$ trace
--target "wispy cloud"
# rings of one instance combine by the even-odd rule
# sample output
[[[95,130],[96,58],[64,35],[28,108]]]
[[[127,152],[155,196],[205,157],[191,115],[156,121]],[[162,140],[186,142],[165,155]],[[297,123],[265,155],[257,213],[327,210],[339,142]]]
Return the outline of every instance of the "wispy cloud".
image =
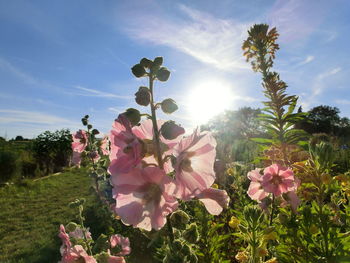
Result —
[[[10,73],[16,77],[20,79],[27,84],[38,84],[38,81],[32,76],[23,71],[5,59],[4,59],[0,57],[0,69],[2,69],[2,70]]]
[[[299,63],[298,62],[298,66],[304,65],[309,63],[313,61],[315,58],[314,56],[308,55],[304,60]]]
[[[145,40],[154,44],[168,46],[189,55],[202,62],[224,70],[232,70],[240,68],[249,68],[242,55],[241,48],[242,42],[246,36],[246,31],[250,24],[246,24],[229,19],[219,19],[208,13],[202,12],[184,5],[178,5],[179,10],[186,18],[186,20],[177,21],[173,20],[166,16],[153,16],[145,14],[134,16],[126,30],[129,35],[137,39]]]
[[[4,123],[8,124],[13,123],[31,123],[38,124],[57,125],[58,128],[59,126],[60,125],[74,125],[77,123],[70,120],[60,117],[49,114],[39,112],[29,111],[18,110],[6,109],[0,109],[0,123]]]
[[[133,97],[129,96],[119,95],[111,93],[93,89],[82,87],[84,86],[77,85],[73,87],[84,92],[80,93],[77,93],[72,95],[88,96],[99,97],[110,98],[129,99]]]

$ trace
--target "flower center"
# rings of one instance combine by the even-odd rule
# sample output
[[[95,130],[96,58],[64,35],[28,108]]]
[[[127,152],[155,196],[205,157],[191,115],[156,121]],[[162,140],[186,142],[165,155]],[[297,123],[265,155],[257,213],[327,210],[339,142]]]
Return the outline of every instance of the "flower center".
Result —
[[[282,182],[282,180],[280,176],[276,174],[274,174],[270,182],[275,185],[280,185]]]
[[[154,202],[158,203],[160,202],[160,198],[162,194],[162,191],[159,185],[154,183],[151,183],[145,186],[146,192],[143,197],[143,201],[147,204],[150,202],[154,201]]]
[[[180,163],[179,168],[184,171],[189,172],[193,172],[193,170],[191,164],[191,159],[189,159],[195,155],[195,152],[184,152],[181,157],[180,159]]]

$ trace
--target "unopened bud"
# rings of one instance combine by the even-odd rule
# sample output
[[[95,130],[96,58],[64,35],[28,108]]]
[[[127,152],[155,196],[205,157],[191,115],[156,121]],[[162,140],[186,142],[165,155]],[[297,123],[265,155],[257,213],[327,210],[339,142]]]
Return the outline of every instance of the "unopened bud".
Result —
[[[133,108],[129,108],[129,110],[128,108],[124,114],[133,126],[137,125],[140,121],[141,120],[141,116],[139,111]]]
[[[174,112],[178,109],[178,107],[175,102],[175,101],[169,98],[162,101],[164,102],[161,103],[161,107],[164,113],[170,114]]]
[[[184,231],[183,236],[188,242],[192,243],[196,243],[198,241],[199,237],[199,233],[197,227],[198,226],[194,223],[193,223]]]
[[[93,129],[92,132],[93,135],[95,135],[99,134],[99,131],[97,129]]]
[[[176,138],[180,135],[184,134],[185,132],[184,128],[174,123],[176,122],[172,121],[166,121],[161,127],[160,132],[161,134],[165,139],[172,140]]]
[[[152,66],[153,62],[150,60],[146,58],[142,58],[140,61],[140,65],[144,67],[145,68],[149,68],[149,70]]]
[[[187,213],[181,210],[175,211],[177,212],[172,213],[170,217],[171,223],[174,227],[180,229],[184,229],[186,228],[186,224],[188,223],[190,219]]]
[[[150,98],[151,98],[149,90],[147,87],[141,86],[138,91],[138,92],[135,93],[135,101],[140,105],[144,106],[148,106],[150,102]]]
[[[137,64],[133,66],[131,70],[135,77],[139,78],[144,76],[146,73],[145,69],[144,68],[141,64]]]
[[[88,120],[86,118],[82,118],[81,120],[83,125],[86,126],[88,124]]]
[[[170,75],[170,71],[165,67],[161,67],[157,72],[156,76],[158,80],[164,82],[168,80]]]
[[[67,224],[65,228],[68,232],[72,232],[75,231],[78,225],[76,223],[72,222],[71,222]]]

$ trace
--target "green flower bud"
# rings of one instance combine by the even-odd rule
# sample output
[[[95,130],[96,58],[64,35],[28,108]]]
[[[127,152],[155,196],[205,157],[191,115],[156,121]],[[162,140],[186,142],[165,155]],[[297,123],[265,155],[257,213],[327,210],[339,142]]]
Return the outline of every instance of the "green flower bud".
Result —
[[[85,115],[84,118],[87,119],[89,118],[89,115]]]
[[[150,60],[146,58],[142,58],[140,61],[140,65],[144,67],[145,68],[149,68],[149,70],[152,66],[153,62]]]
[[[183,236],[188,242],[192,243],[196,243],[199,239],[199,233],[197,227],[198,226],[194,223],[193,223],[184,231]]]
[[[140,121],[141,120],[141,116],[139,111],[133,108],[129,108],[129,110],[128,108],[124,114],[125,114],[125,115],[133,126],[137,125]]]
[[[89,123],[88,122],[86,118],[82,118],[81,120],[83,125],[85,126]]]
[[[153,66],[157,66],[160,67],[163,63],[163,57],[156,57],[153,62]]]
[[[93,135],[95,135],[99,134],[99,131],[97,129],[93,129],[92,132]]]
[[[178,107],[173,99],[168,98],[168,99],[163,100],[163,102],[161,104],[162,111],[165,113],[170,114],[174,112],[178,109]]]
[[[144,68],[141,64],[137,64],[133,66],[132,69],[132,73],[133,73],[135,77],[139,78],[144,76],[146,73],[145,69]]]
[[[94,127],[90,124],[87,125],[88,129],[92,129],[90,128]]]
[[[76,223],[72,222],[71,222],[67,224],[65,228],[68,232],[72,232],[75,231],[78,225]]]
[[[135,94],[135,100],[138,104],[143,106],[147,106],[149,105],[151,96],[148,88],[143,86],[139,87],[138,93],[137,91]]]
[[[161,134],[165,139],[172,140],[176,138],[180,135],[185,133],[185,129],[180,126],[174,123],[176,122],[172,121],[166,121],[161,127],[160,132]]]
[[[168,80],[170,75],[170,71],[165,67],[161,67],[157,72],[156,76],[158,80],[164,82]]]
[[[181,210],[177,210],[177,211],[171,214],[170,219],[172,226],[178,229],[182,229],[183,231],[186,227],[187,222],[188,223],[190,219],[187,213]]]

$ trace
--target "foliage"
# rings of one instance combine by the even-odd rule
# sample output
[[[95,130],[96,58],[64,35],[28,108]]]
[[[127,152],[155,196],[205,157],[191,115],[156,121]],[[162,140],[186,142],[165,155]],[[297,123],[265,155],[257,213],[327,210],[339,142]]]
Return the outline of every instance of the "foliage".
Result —
[[[18,174],[19,170],[18,164],[17,157],[15,153],[10,151],[1,151],[0,154],[0,183],[3,183],[14,177],[14,176]]]
[[[46,131],[35,138],[33,142],[33,148],[34,156],[41,170],[46,174],[59,171],[65,166],[69,164],[71,153],[71,136],[70,131],[66,129],[62,129],[54,132]]]

